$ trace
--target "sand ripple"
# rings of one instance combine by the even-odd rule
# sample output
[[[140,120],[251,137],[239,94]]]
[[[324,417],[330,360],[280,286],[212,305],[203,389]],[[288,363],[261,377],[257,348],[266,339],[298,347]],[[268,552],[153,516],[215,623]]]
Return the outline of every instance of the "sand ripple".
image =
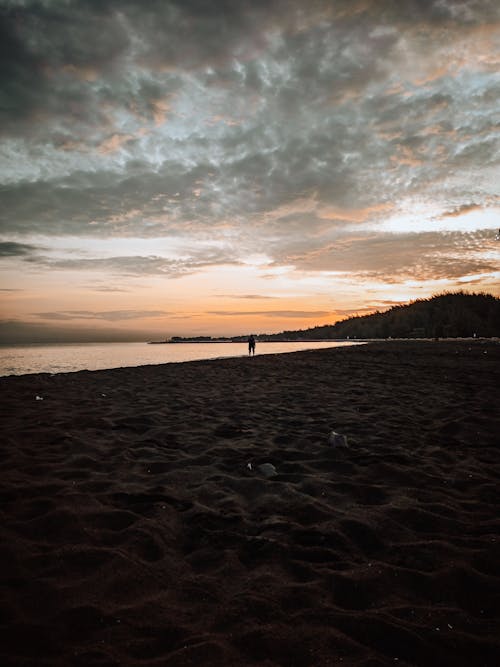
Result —
[[[4,409],[0,462],[2,477],[0,659],[2,665],[53,667],[65,665],[107,666],[260,665],[266,666],[379,665],[497,665],[500,647],[500,510],[498,442],[498,399],[500,346],[493,343],[392,343],[282,355],[68,374],[12,377],[0,379]],[[336,449],[327,445],[331,429],[348,436],[349,448]],[[272,464],[277,474],[266,476],[261,464]]]

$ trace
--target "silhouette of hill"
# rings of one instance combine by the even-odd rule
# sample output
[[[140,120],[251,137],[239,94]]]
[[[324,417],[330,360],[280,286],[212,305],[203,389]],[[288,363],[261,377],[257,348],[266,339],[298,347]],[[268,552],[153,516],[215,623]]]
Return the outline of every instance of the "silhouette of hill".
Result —
[[[364,338],[400,338],[471,337],[491,337],[500,335],[500,299],[490,294],[457,292],[440,294],[427,299],[420,299],[405,305],[395,306],[386,311],[378,311],[369,315],[351,317],[331,325],[319,326],[308,329],[295,331],[286,331],[276,334],[260,335],[259,340],[302,340]]]

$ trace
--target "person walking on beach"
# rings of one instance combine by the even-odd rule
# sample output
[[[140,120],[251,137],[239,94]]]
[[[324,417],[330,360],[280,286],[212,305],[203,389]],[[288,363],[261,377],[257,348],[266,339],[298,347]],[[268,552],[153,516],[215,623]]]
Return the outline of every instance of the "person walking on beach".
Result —
[[[253,335],[250,335],[248,339],[248,351],[249,355],[255,355],[255,349],[256,343],[255,339]]]

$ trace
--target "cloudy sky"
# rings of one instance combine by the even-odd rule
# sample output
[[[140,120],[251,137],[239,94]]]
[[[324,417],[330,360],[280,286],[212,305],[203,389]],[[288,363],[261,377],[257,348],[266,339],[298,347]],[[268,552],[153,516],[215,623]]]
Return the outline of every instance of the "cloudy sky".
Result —
[[[0,260],[2,331],[35,336],[42,331],[140,332],[142,336],[268,332],[314,326],[447,290],[486,291],[499,295],[500,155],[500,4],[493,0],[0,0]]]

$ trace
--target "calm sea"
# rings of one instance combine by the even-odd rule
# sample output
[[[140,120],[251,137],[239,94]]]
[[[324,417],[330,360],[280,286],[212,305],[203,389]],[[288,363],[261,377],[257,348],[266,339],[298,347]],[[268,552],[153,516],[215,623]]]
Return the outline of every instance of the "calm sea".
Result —
[[[70,344],[53,345],[39,344],[0,347],[0,376],[47,372],[52,373],[72,372],[82,370],[94,370],[188,361],[217,358],[247,356],[247,343],[202,343],[160,344],[152,345],[145,343],[98,343]],[[314,342],[290,343],[286,342],[266,343],[257,342],[257,355],[293,352],[301,350],[334,347],[356,344],[351,342]]]

